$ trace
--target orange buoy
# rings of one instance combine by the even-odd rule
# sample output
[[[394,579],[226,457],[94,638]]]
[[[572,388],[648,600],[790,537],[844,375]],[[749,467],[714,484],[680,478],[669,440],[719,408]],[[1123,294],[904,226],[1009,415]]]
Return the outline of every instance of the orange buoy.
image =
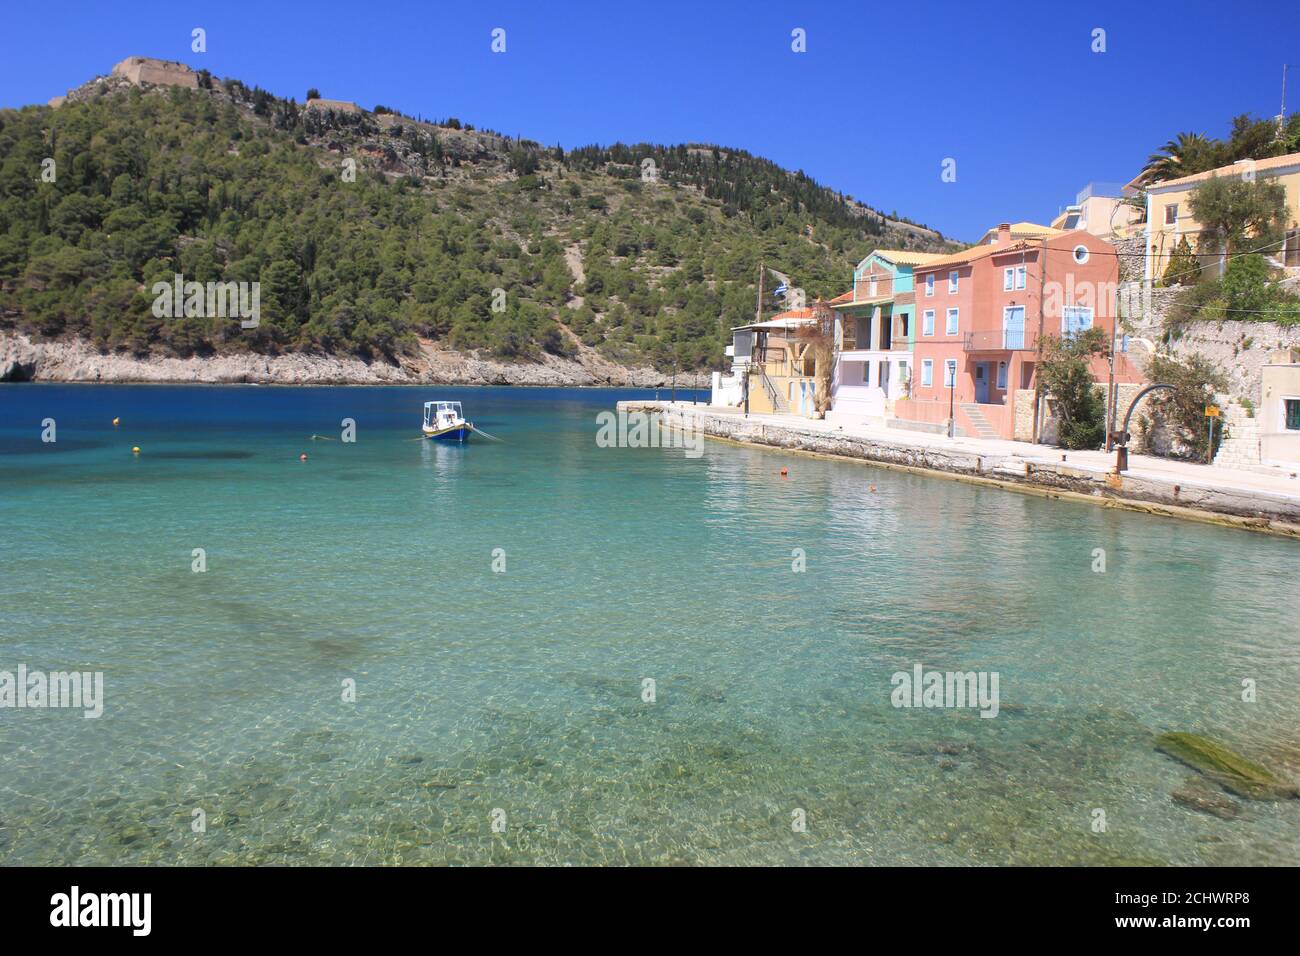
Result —
[[[783,468],[779,471],[782,477],[786,477],[788,474],[788,470],[787,468]]]

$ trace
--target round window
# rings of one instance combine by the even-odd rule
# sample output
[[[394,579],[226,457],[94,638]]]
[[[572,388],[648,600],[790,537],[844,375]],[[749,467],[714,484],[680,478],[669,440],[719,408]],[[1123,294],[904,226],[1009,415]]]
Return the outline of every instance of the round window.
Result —
[[[1083,245],[1077,245],[1073,251],[1073,257],[1076,263],[1082,264],[1087,262],[1089,258],[1089,251],[1087,247]]]

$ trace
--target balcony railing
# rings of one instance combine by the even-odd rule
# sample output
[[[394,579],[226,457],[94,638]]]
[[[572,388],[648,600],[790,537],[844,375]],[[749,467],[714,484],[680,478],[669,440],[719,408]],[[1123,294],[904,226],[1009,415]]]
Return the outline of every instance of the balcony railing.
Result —
[[[1036,331],[1028,329],[1014,330],[1013,329],[967,332],[964,342],[964,350],[968,352],[1009,351],[1032,351],[1036,349]]]

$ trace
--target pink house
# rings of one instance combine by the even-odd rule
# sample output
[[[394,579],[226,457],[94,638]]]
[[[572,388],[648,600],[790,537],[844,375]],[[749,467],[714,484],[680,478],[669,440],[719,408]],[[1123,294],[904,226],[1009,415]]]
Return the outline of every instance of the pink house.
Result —
[[[1119,269],[1113,245],[1081,229],[1069,232],[1026,223],[990,230],[980,245],[915,266],[916,326],[914,369],[907,398],[894,403],[894,417],[923,429],[946,430],[952,417],[957,435],[1033,440],[1035,366],[1040,335],[1066,335],[1091,327],[1114,329]],[[1141,375],[1120,351],[1117,345],[1116,377],[1119,382],[1141,382]],[[1098,381],[1108,381],[1108,363],[1098,359],[1093,370]]]

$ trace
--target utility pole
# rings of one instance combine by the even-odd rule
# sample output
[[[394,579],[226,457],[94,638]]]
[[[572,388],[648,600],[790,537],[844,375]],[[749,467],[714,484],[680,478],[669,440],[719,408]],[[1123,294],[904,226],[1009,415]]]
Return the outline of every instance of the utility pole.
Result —
[[[755,357],[755,350],[759,331],[754,329],[749,360],[744,368],[742,382],[744,415],[747,419],[749,413],[749,385],[750,373]],[[755,323],[761,322],[763,288],[765,268],[763,263],[760,259],[760,265]]]
[[[1282,89],[1281,106],[1279,120],[1279,132],[1280,136],[1284,132],[1286,123],[1286,83],[1289,64],[1284,63],[1282,67]]]
[[[1105,449],[1108,453],[1112,448],[1112,434],[1114,429],[1117,399],[1116,372],[1115,368],[1116,358],[1116,351],[1117,329],[1119,322],[1119,297],[1117,288],[1114,304],[1112,320],[1112,329],[1109,354],[1109,372],[1106,413],[1106,430]]]
[[[1045,331],[1045,283],[1047,264],[1047,241],[1044,237],[1040,242],[1039,249],[1040,284],[1038,334],[1036,345],[1036,356],[1034,373],[1035,381],[1035,393],[1032,437],[1035,444],[1039,443],[1041,423],[1042,385],[1041,368],[1043,352],[1043,338]]]

